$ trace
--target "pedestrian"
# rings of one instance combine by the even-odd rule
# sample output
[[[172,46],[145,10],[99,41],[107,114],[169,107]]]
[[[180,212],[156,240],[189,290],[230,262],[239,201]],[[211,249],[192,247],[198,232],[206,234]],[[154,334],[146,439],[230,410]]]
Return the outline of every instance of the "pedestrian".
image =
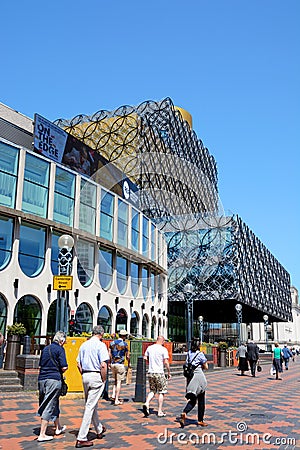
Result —
[[[185,396],[188,401],[180,417],[180,425],[183,429],[185,425],[187,415],[195,406],[198,402],[198,418],[197,425],[199,426],[206,427],[208,423],[204,422],[205,402],[205,393],[207,385],[207,381],[202,369],[208,369],[207,359],[202,351],[200,351],[200,342],[194,339],[191,344],[191,349],[188,351],[186,359],[186,364],[191,363],[194,369],[191,378],[187,379],[186,394]]]
[[[251,373],[252,376],[255,377],[256,370],[256,366],[259,359],[259,348],[256,343],[253,342],[255,341],[250,340],[247,345],[247,358],[249,362]]]
[[[238,370],[242,371],[241,372],[241,376],[243,376],[245,371],[249,371],[249,369],[247,357],[247,348],[246,343],[242,342],[240,346],[238,347],[236,355],[236,359],[238,360]]]
[[[55,425],[55,435],[59,435],[66,431],[66,426],[61,426],[59,417],[60,413],[59,404],[59,400],[62,383],[62,375],[68,368],[65,351],[63,347],[66,341],[66,334],[62,331],[57,331],[53,339],[52,343],[44,348],[41,354],[39,365],[40,366],[40,370],[38,378],[39,400],[39,408],[37,413],[41,418],[41,424],[40,433],[37,440],[43,442],[53,440],[53,436],[46,434],[48,423],[49,421],[53,421]]]
[[[157,417],[165,417],[166,415],[163,411],[164,396],[167,392],[167,380],[164,373],[164,366],[166,366],[167,372],[167,378],[170,379],[171,378],[169,361],[169,355],[167,350],[164,346],[165,340],[163,336],[158,336],[155,344],[149,346],[146,350],[144,357],[149,362],[148,375],[149,384],[150,390],[143,408],[144,415],[147,417],[149,416],[149,406],[151,401],[154,397],[157,392],[158,394],[158,410]]]
[[[295,362],[296,351],[295,347],[292,347],[290,350],[292,354],[292,361]]]
[[[123,401],[118,397],[120,396],[121,384],[125,377],[126,370],[124,364],[126,358],[128,364],[128,368],[130,368],[130,357],[128,349],[128,345],[124,340],[129,333],[124,329],[119,331],[119,338],[111,342],[109,347],[110,365],[114,382],[112,395],[111,399],[116,406],[123,404]]]
[[[281,373],[283,372],[282,365],[282,351],[280,348],[278,343],[277,342],[273,345],[275,345],[273,352],[273,364],[276,374],[276,380],[282,380],[282,378],[279,378],[279,373]]]
[[[91,422],[93,423],[98,439],[102,439],[106,430],[105,426],[101,424],[98,414],[98,402],[104,388],[107,375],[107,366],[109,359],[108,351],[106,346],[102,341],[104,330],[101,325],[96,325],[92,331],[92,337],[86,341],[81,345],[77,359],[77,365],[79,370],[82,375],[82,381],[84,390],[85,402],[85,408],[75,447],[78,448],[90,447],[94,443],[87,438]]]
[[[287,344],[284,344],[284,348],[282,350],[282,355],[285,365],[285,370],[288,370],[289,366],[289,360],[292,356],[293,359],[293,355],[291,351],[287,346]]]

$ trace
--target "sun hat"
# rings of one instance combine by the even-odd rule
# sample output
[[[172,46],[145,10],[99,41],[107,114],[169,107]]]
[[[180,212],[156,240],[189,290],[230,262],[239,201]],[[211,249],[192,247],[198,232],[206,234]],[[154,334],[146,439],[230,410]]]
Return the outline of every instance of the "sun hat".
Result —
[[[119,331],[119,335],[126,335],[129,333],[125,330],[127,329],[123,329]]]

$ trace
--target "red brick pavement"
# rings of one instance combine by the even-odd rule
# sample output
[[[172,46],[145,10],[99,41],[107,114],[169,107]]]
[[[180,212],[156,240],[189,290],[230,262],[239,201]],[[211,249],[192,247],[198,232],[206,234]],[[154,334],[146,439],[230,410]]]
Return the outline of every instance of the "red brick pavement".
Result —
[[[300,356],[295,363],[290,362],[290,370],[283,373],[283,380],[276,381],[269,373],[269,366],[263,366],[263,371],[254,378],[247,376],[241,377],[236,369],[220,370],[207,373],[208,382],[205,419],[210,426],[200,429],[196,425],[196,409],[190,413],[187,424],[184,429],[179,428],[178,418],[185,404],[185,381],[183,377],[173,378],[169,383],[169,391],[165,399],[166,418],[158,418],[156,398],[151,402],[150,417],[144,418],[142,411],[142,405],[133,401],[135,385],[123,386],[122,395],[125,401],[122,406],[117,407],[104,400],[100,402],[101,417],[107,428],[106,435],[102,440],[98,440],[92,428],[89,437],[93,440],[95,449],[122,449],[128,448],[140,450],[189,448],[216,449],[224,448],[237,450],[244,449],[300,449],[300,415],[299,411],[300,389]],[[3,450],[30,450],[35,449],[62,450],[74,448],[76,437],[81,421],[84,404],[83,399],[71,394],[61,400],[61,423],[67,426],[67,432],[48,443],[38,443],[36,439],[39,431],[40,420],[35,414],[38,405],[36,393],[13,393],[0,395],[0,444]],[[54,433],[54,428],[48,427],[48,433]]]

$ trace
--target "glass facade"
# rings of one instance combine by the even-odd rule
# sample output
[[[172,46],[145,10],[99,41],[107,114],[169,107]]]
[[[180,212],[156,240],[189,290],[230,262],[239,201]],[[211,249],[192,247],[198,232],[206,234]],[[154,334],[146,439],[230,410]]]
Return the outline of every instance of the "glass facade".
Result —
[[[53,220],[57,222],[62,223],[69,226],[73,226],[74,208],[75,184],[75,175],[59,167],[56,167],[56,171],[54,191],[54,199]]]
[[[93,279],[94,273],[94,244],[83,240],[78,240],[76,248],[77,252],[77,273],[80,283],[85,287],[90,285]]]
[[[19,263],[20,267],[24,274],[30,277],[34,277],[38,275],[42,270],[44,266],[45,256],[45,246],[46,232],[45,228],[33,224],[22,222],[20,228],[19,256]]]
[[[137,263],[131,262],[130,265],[131,283],[131,289],[133,297],[136,298],[138,294],[139,284],[139,266]]]
[[[144,256],[148,257],[149,247],[149,220],[145,217],[143,215],[142,228],[142,252]]]
[[[112,251],[103,248],[99,248],[99,279],[101,287],[105,290],[108,290],[110,287],[112,282],[113,266],[112,268],[113,258]]]
[[[148,295],[149,287],[148,271],[147,267],[143,267],[142,270],[142,291],[144,299],[146,299]]]
[[[116,260],[117,280],[117,286],[120,294],[124,294],[126,290],[127,284],[127,260],[121,256],[117,255]]]
[[[127,247],[128,245],[128,205],[124,202],[122,200],[118,199],[118,222],[117,243],[122,246]]]
[[[36,215],[44,218],[47,217],[48,198],[49,178],[49,172],[50,164],[42,159],[28,153],[26,153],[25,166],[23,192],[22,211]]]
[[[92,331],[93,325],[93,316],[92,311],[90,307],[87,303],[81,303],[78,307],[76,311],[75,318],[76,325],[75,328],[75,332],[78,333],[89,333]]]
[[[82,178],[81,183],[80,200],[79,223],[79,228],[84,231],[86,231],[92,234],[95,234],[96,205],[96,199],[97,189],[96,185],[89,182]]]
[[[100,217],[100,237],[104,238],[110,241],[114,240],[113,239],[113,226],[114,204],[114,196],[104,190],[101,190],[101,194]]]
[[[60,233],[54,232],[51,235],[51,270],[53,275],[58,275],[58,259],[59,251],[58,240],[60,236]]]
[[[12,249],[13,227],[13,219],[4,216],[0,216],[0,270],[3,270],[9,263],[11,259],[12,253]]]
[[[19,150],[16,148],[6,144],[0,141],[0,205],[2,205],[11,208],[15,208],[15,204],[17,181],[18,162],[19,154]]]
[[[131,249],[137,252],[139,251],[139,235],[140,237],[139,228],[139,220],[140,216],[137,210],[133,208],[132,209],[131,228]]]
[[[151,223],[151,257],[152,261],[155,261],[156,241],[156,236],[155,229],[156,231],[154,224]]]

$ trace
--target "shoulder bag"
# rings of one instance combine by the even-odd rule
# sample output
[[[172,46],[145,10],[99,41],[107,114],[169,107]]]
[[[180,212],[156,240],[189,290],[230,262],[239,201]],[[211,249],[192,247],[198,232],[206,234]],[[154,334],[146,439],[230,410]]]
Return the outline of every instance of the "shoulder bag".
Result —
[[[189,361],[189,353],[188,356],[188,362],[183,365],[183,374],[187,379],[191,379],[193,377],[194,373],[194,370],[202,363],[200,363],[195,366],[194,367],[192,363],[198,354],[197,352],[196,354],[192,360],[193,361]]]
[[[50,346],[49,347],[49,354],[52,361],[59,370],[60,371],[61,379],[61,389],[60,396],[65,396],[67,394],[68,390],[68,386],[62,373],[58,365],[54,359],[53,358],[51,353]]]

